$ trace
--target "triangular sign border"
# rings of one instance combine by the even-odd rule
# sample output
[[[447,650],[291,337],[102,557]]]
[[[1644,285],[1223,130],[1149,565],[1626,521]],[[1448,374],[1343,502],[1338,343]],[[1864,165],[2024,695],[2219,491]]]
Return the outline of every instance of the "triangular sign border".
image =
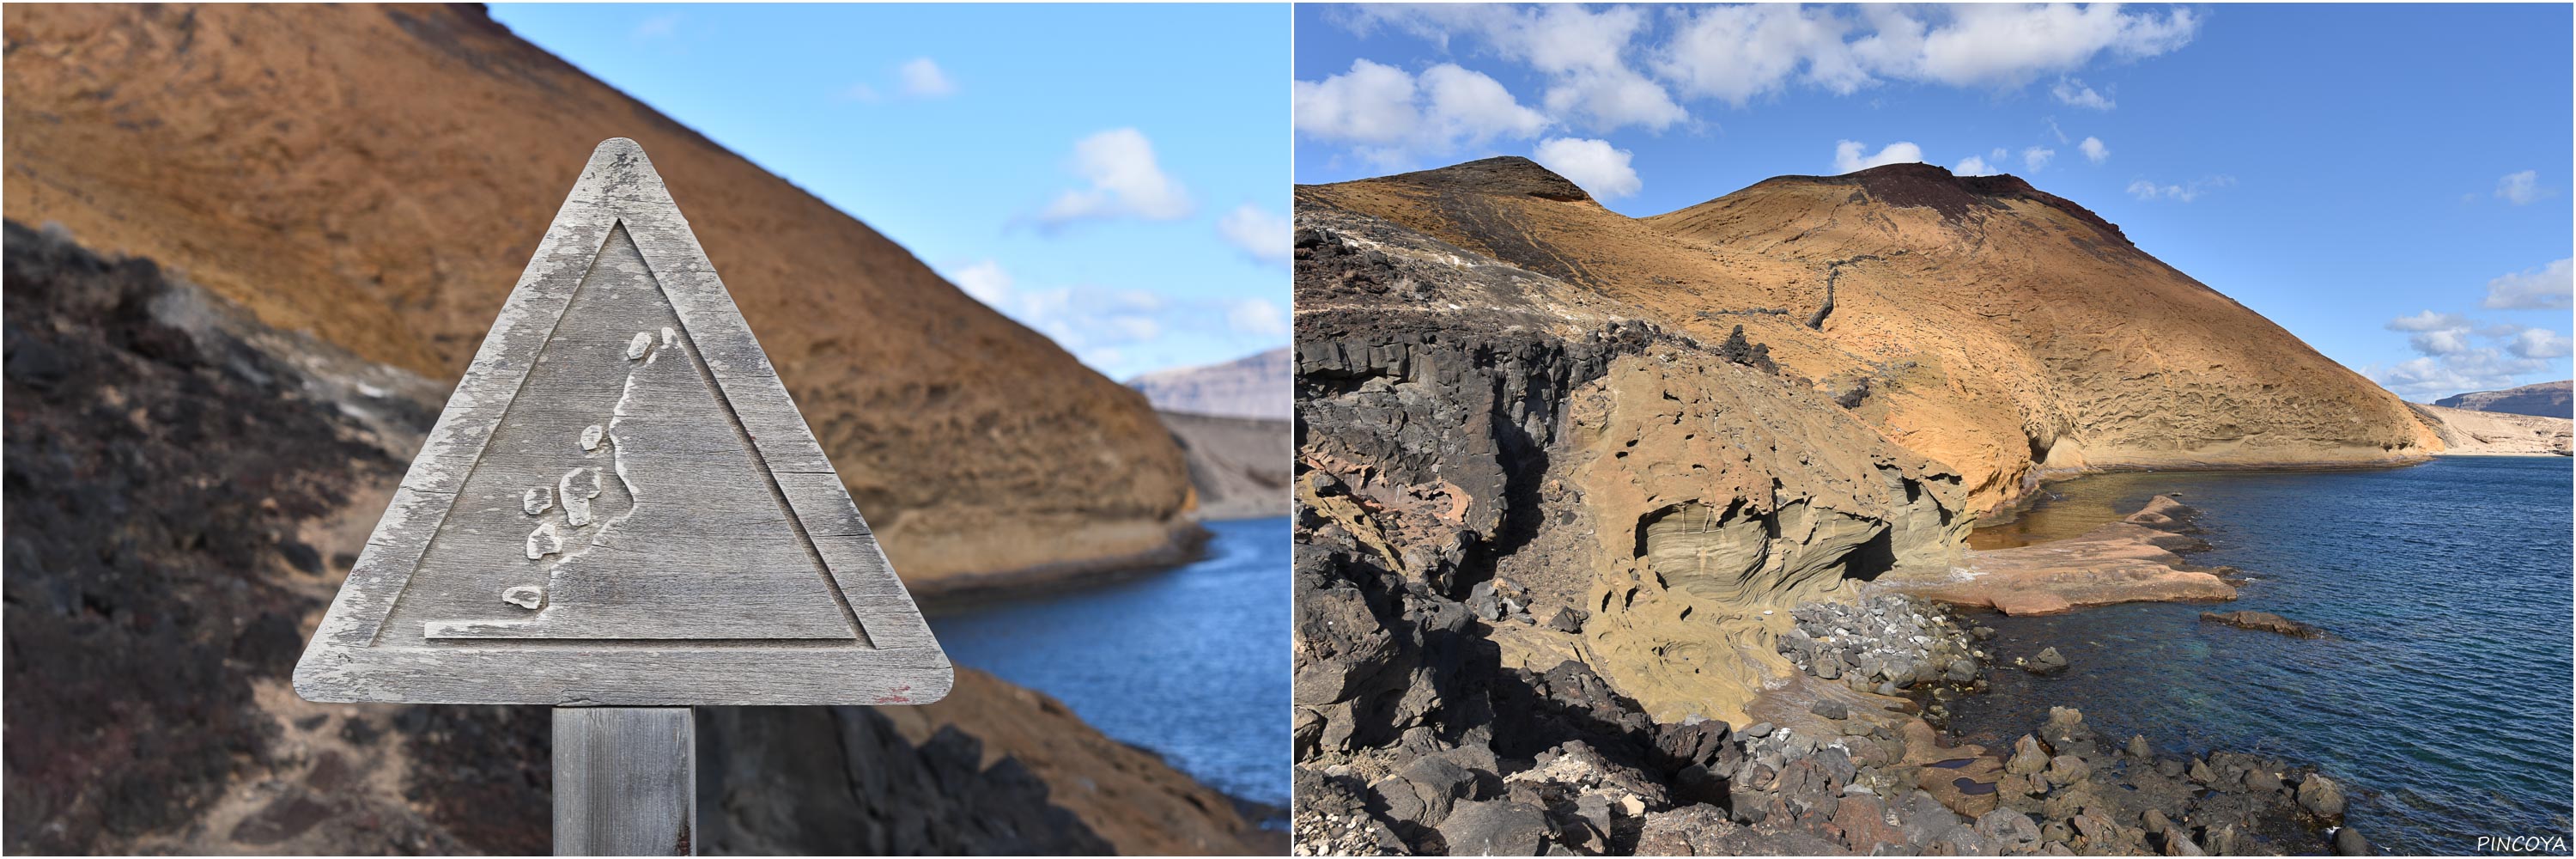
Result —
[[[925,704],[945,696],[953,681],[951,665],[884,555],[641,147],[624,137],[599,144],[403,480],[296,668],[293,686],[305,699],[324,702],[506,703],[566,706]],[[701,360],[740,421],[873,647],[669,640],[565,641],[409,645],[378,633],[524,379],[611,233],[622,224],[674,308]]]

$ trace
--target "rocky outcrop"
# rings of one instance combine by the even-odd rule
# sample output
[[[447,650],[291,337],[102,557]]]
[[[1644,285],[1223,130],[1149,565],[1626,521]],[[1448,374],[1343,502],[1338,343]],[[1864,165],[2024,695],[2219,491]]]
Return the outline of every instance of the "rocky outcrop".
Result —
[[[313,704],[294,694],[287,676],[444,398],[444,386],[298,333],[277,331],[143,259],[101,257],[67,238],[6,223],[5,232],[6,535],[6,826],[0,844],[20,853],[546,853],[550,837],[547,708]],[[876,853],[891,851],[1245,853],[1263,842],[1230,801],[1143,751],[1106,738],[1046,697],[962,668],[950,698],[925,708],[704,710],[706,851]]]
[[[1691,208],[1642,219],[1623,217],[1578,194],[1542,192],[1562,181],[1526,159],[1504,158],[1436,170],[1305,189],[1300,197],[1422,231],[1456,247],[1594,290],[1673,334],[1717,342],[1738,324],[1791,376],[1846,402],[1846,409],[1902,447],[1955,469],[1966,492],[1962,511],[1980,514],[2014,506],[2046,478],[2103,469],[2395,462],[2422,458],[2443,445],[2395,396],[2314,351],[2278,326],[2146,254],[2099,216],[2009,176],[1957,177],[1932,165],[1893,165],[1838,177],[1780,177]],[[1830,283],[1833,310],[1821,314]]]
[[[1292,425],[1290,421],[1217,416],[1158,410],[1157,415],[1186,455],[1195,495],[1194,514],[1203,521],[1284,516],[1288,514]]]
[[[916,591],[937,591],[949,578],[1043,568],[1052,577],[1169,558],[1195,535],[1183,518],[1189,487],[1185,463],[1142,396],[1086,368],[1046,338],[989,310],[861,222],[511,34],[476,5],[357,6],[128,5],[12,6],[0,13],[10,47],[5,73],[5,214],[25,224],[61,223],[99,250],[158,261],[279,330],[307,332],[360,357],[451,385],[471,357],[588,155],[600,140],[625,136],[642,144],[896,567]]]
[[[1290,381],[1292,360],[1289,347],[1282,347],[1219,364],[1171,369],[1146,373],[1129,380],[1126,385],[1146,395],[1157,410],[1168,412],[1269,420],[1286,420],[1291,412]]]
[[[2542,417],[2496,411],[2480,411],[2409,403],[2410,407],[2439,435],[2445,444],[2444,455],[2467,456],[2492,455],[2516,456],[2571,455],[2571,436],[2576,436],[2576,422],[2564,417]]]
[[[2204,612],[2199,616],[2202,621],[2251,630],[2270,632],[2292,637],[2315,639],[2327,637],[2327,633],[2322,629],[2306,623],[2289,619],[2273,613],[2254,611],[2236,611],[2227,613]]]
[[[1754,729],[1738,732],[1760,687],[1798,673],[1776,646],[1794,607],[1911,563],[1948,567],[1963,530],[1956,476],[1891,444],[1818,393],[1775,374],[1750,342],[1733,349],[1673,333],[1584,287],[1487,257],[1387,221],[1301,197],[1296,240],[1299,329],[1295,683],[1299,807],[1295,831],[1300,851],[1633,850],[1654,813],[1725,801]]]
[[[2205,549],[2207,544],[2187,533],[2197,512],[2169,495],[2160,495],[2122,521],[2109,523],[2075,537],[2010,548],[1966,551],[1958,567],[1938,572],[1916,570],[1874,583],[1874,587],[1957,605],[1990,608],[2009,615],[2047,615],[2085,607],[2140,601],[2224,601],[2236,599],[2236,588],[2213,572],[2191,566],[2177,552]]]
[[[2436,400],[2433,405],[2452,409],[2568,419],[2576,416],[2576,403],[2571,403],[2571,387],[2576,387],[2576,382],[2562,380],[2521,386],[2499,391],[2470,392]]]

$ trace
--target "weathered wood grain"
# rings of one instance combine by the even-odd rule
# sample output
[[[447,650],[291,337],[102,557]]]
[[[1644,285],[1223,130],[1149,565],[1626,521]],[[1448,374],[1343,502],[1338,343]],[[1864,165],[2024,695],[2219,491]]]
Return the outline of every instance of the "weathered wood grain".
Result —
[[[311,700],[602,705],[928,703],[946,694],[951,667],[643,152],[629,140],[610,139],[595,151],[362,553],[295,673],[298,692]]]
[[[695,856],[695,736],[692,710],[685,707],[626,708],[622,707],[566,708],[553,710],[554,855],[562,856]]]

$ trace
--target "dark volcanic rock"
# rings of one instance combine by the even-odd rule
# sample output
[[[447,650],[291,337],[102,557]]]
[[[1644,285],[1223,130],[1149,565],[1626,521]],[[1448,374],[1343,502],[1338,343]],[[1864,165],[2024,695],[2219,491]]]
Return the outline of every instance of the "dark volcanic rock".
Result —
[[[900,737],[884,716],[864,707],[725,707],[700,710],[700,849],[707,854],[754,855],[828,854],[885,855],[1108,854],[1111,846],[1066,810],[1048,803],[1048,787],[1016,759],[1005,757],[986,767],[980,740],[946,726],[917,747]]]
[[[6,602],[7,848],[12,852],[124,852],[132,838],[182,825],[215,798],[238,769],[266,765],[275,724],[253,703],[253,678],[285,678],[302,646],[296,620],[320,603],[289,583],[298,573],[279,547],[300,523],[332,512],[359,477],[398,469],[400,464],[355,436],[356,423],[293,388],[294,371],[236,342],[200,339],[168,321],[166,312],[181,294],[151,261],[101,258],[67,240],[6,223]],[[258,814],[245,835],[274,843],[310,827],[310,801],[289,803]]]

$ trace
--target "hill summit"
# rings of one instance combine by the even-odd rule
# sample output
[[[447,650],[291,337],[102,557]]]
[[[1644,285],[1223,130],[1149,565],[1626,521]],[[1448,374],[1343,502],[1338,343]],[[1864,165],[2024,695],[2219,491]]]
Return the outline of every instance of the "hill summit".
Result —
[[[2443,444],[2396,396],[2322,355],[2279,326],[2136,247],[2116,225],[2015,175],[1959,176],[1931,164],[1890,165],[1838,176],[1781,176],[1676,212],[1635,219],[1602,208],[1561,177],[1526,159],[1501,158],[1388,177],[1300,188],[1299,203],[1373,217],[1611,299],[1636,315],[1706,343],[1722,342],[1738,326],[1785,368],[1900,444],[1960,471],[1974,512],[2004,510],[2027,498],[2042,477],[2104,469],[2382,463],[2427,456]]]

